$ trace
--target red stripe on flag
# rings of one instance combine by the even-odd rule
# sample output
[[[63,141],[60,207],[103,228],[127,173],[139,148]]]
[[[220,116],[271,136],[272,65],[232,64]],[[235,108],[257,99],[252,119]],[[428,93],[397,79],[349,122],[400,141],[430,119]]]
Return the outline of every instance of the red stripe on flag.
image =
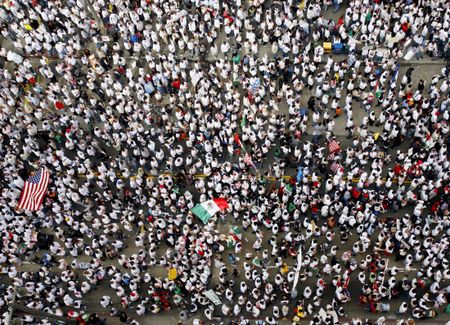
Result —
[[[25,187],[24,188],[21,193],[17,208],[21,208],[20,206],[22,203],[24,197]]]
[[[335,162],[331,165],[330,169],[335,173],[339,170],[343,171],[343,167],[339,164]]]
[[[43,199],[44,198],[46,194],[48,189],[49,173],[46,173],[45,175],[46,179],[45,182],[45,186],[39,199],[37,202],[37,206],[40,207],[42,203]]]
[[[39,208],[42,202],[44,197],[46,194],[48,189],[49,173],[46,171],[45,170],[43,183],[42,186],[42,190],[38,199],[36,202],[37,204],[37,208]]]
[[[336,140],[332,140],[331,142],[330,140],[328,147],[330,152],[333,153],[339,151],[340,151],[340,147]]]
[[[18,207],[22,209],[27,205],[28,199],[28,195],[30,186],[32,186],[32,185],[26,182],[25,185],[24,189],[23,189],[20,202]]]
[[[221,210],[227,209],[229,206],[227,200],[224,198],[214,198],[213,200]]]

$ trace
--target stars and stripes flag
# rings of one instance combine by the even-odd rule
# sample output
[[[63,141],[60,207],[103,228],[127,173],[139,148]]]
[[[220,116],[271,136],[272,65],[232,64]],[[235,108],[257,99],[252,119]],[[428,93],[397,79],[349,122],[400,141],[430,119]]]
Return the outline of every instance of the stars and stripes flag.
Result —
[[[332,154],[328,155],[327,160],[330,161],[334,161],[337,155],[337,153],[330,153]]]
[[[341,150],[340,146],[336,140],[335,139],[331,139],[333,140],[330,140],[328,144],[328,148],[331,154],[332,153],[339,152]]]
[[[332,172],[337,173],[339,170],[339,172],[343,172],[344,171],[343,166],[336,162],[333,162],[330,168]]]
[[[39,210],[42,203],[44,197],[47,192],[50,173],[44,168],[42,168],[33,175],[31,175],[25,183],[17,208],[22,209],[33,211]]]

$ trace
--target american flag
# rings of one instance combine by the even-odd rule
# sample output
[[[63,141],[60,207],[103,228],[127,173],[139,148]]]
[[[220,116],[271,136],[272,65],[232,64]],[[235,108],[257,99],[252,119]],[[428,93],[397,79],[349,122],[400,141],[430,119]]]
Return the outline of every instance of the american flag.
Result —
[[[342,172],[344,171],[343,166],[336,162],[333,162],[330,168],[333,171],[331,172],[337,173],[338,171]]]
[[[334,153],[339,151],[341,150],[340,146],[336,140],[333,139],[329,141],[328,148],[330,152],[330,153]]]
[[[336,157],[336,153],[330,153],[332,154],[328,155],[327,159],[329,160],[327,161],[334,161],[335,157]]]
[[[22,191],[20,199],[17,208],[22,209],[33,211],[39,210],[47,190],[49,179],[49,173],[46,169],[42,168],[33,175],[28,178]]]

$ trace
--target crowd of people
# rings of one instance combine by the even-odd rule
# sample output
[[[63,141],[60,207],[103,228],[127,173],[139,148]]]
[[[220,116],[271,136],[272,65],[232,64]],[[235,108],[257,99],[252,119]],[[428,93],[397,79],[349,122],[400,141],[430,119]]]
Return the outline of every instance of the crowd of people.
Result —
[[[450,311],[449,121],[450,49],[450,3],[445,0],[399,1],[367,0],[207,1],[195,0],[113,1],[9,0],[0,5],[0,127],[1,181],[0,302],[3,323],[10,316],[6,308],[12,300],[49,314],[77,319],[80,323],[101,324],[105,313],[129,324],[147,324],[144,317],[176,313],[183,325],[192,317],[194,323],[276,324],[285,318],[295,324],[386,324],[386,315],[396,314],[397,325],[406,325]],[[26,179],[41,167],[51,172],[48,192],[39,212],[16,209]],[[215,198],[225,198],[230,206],[203,223],[190,211],[198,204]],[[430,78],[414,75],[414,67],[404,68],[405,60],[437,60],[442,69]],[[37,323],[35,315],[16,315],[26,323]],[[167,270],[168,277],[154,276],[156,268]],[[92,303],[93,291],[101,291],[101,298]],[[356,317],[358,309],[369,317]],[[326,19],[334,11],[337,19]],[[443,325],[449,316],[440,315]],[[211,292],[221,301],[216,305]]]

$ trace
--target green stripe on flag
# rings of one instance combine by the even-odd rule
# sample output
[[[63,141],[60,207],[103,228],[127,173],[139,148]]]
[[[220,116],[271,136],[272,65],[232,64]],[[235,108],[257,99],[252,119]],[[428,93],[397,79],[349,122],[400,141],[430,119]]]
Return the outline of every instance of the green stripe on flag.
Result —
[[[190,210],[196,215],[196,216],[206,224],[208,220],[212,217],[207,211],[200,203]]]
[[[247,122],[246,115],[244,115],[243,114],[242,119],[240,124],[241,128],[245,126]]]

